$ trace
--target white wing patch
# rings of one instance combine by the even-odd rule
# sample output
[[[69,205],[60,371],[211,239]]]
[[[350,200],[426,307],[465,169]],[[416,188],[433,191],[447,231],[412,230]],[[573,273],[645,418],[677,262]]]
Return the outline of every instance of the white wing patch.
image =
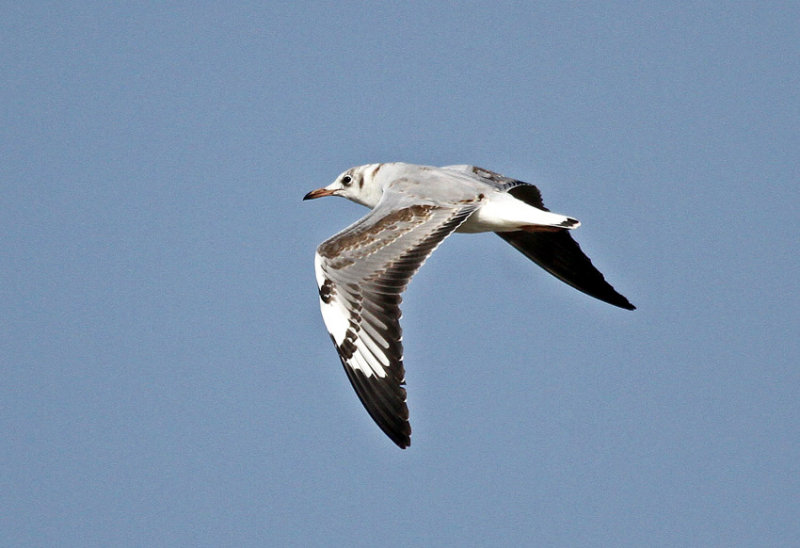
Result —
[[[317,253],[315,256],[315,271],[318,288],[320,292],[320,307],[322,316],[327,329],[338,348],[345,339],[350,320],[350,314],[346,307],[344,302],[332,293],[332,282],[326,278],[322,265],[322,257]],[[329,296],[325,298],[326,287],[331,288],[327,290]]]
[[[317,253],[315,257],[315,271],[320,297],[320,307],[322,316],[327,329],[337,347],[342,348],[348,340],[353,347],[351,356],[346,365],[361,372],[367,377],[376,376],[382,378],[386,376],[385,368],[389,367],[391,362],[387,354],[389,345],[381,335],[371,329],[371,323],[376,322],[383,325],[379,319],[371,318],[373,322],[362,323],[353,321],[353,317],[360,315],[357,310],[352,310],[347,307],[348,300],[341,297],[334,282],[326,276],[323,265],[323,258]],[[361,336],[361,330],[366,327],[369,332],[366,336]]]

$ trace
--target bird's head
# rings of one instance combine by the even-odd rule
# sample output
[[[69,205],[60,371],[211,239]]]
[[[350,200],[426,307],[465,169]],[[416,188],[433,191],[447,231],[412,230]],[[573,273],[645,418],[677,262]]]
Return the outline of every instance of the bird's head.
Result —
[[[314,190],[306,194],[303,199],[308,200],[328,196],[340,196],[373,209],[383,195],[383,189],[376,178],[383,164],[368,164],[349,169],[341,174],[328,186]]]

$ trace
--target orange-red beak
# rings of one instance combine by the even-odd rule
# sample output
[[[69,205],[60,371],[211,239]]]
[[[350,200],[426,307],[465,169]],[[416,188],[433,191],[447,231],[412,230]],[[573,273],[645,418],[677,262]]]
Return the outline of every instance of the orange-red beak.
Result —
[[[303,200],[315,199],[321,197],[334,195],[334,191],[323,188],[319,188],[308,193],[304,196]]]

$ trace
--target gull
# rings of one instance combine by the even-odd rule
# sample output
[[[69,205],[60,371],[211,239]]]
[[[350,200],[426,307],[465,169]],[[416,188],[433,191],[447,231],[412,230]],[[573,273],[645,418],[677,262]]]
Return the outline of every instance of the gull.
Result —
[[[401,295],[412,277],[441,242],[452,233],[494,232],[552,275],[586,294],[621,308],[631,310],[636,308],[606,281],[568,232],[580,225],[578,219],[551,212],[545,208],[538,187],[476,166],[466,165],[435,167],[395,162],[362,165],[342,172],[331,185],[306,193],[304,200],[330,196],[340,196],[372,209],[367,215],[321,244],[315,253],[315,272],[323,320],[350,381],[366,410],[381,429],[397,446],[404,449],[410,445],[411,430],[406,399],[400,308]]]

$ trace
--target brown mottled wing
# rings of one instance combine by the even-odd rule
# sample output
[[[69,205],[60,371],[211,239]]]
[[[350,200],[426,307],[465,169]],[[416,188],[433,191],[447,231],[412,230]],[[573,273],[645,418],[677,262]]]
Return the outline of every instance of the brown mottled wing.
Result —
[[[636,309],[626,298],[615,290],[605,279],[603,275],[593,264],[567,230],[562,231],[532,232],[522,231],[495,233],[552,275],[582,292],[613,305],[630,310]],[[534,185],[522,183],[511,188],[507,191],[518,199],[541,209],[547,210],[543,205],[540,192]]]
[[[349,379],[364,406],[379,427],[401,448],[409,447],[411,430],[406,399],[400,320],[401,293],[426,259],[444,239],[463,223],[476,208],[479,198],[445,206],[415,202],[408,196],[387,191],[382,200],[370,214],[320,245],[316,253],[315,264],[322,315]]]

